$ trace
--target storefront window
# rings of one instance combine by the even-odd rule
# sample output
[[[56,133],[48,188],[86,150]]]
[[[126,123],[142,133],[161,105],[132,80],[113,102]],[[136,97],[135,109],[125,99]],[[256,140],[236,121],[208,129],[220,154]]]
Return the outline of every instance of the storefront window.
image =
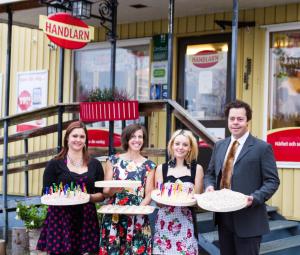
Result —
[[[299,167],[300,161],[300,103],[300,30],[287,30],[289,31],[271,32],[270,35],[269,68],[269,100],[268,123],[267,141],[272,145],[277,163],[278,167],[292,168]]]
[[[140,100],[145,100],[149,99],[149,45],[139,45],[137,46],[131,46],[117,47],[116,54],[116,82],[115,87],[123,91],[126,91],[130,98]],[[109,47],[103,48],[98,48],[76,51],[74,58],[74,101],[83,101],[91,90],[98,88],[102,89],[110,87],[110,61],[111,51]]]
[[[271,33],[270,61],[270,91],[269,124],[268,129],[274,129],[286,127],[293,127],[300,126],[300,122],[299,118],[300,112],[300,31],[286,31],[284,32],[277,32]]]

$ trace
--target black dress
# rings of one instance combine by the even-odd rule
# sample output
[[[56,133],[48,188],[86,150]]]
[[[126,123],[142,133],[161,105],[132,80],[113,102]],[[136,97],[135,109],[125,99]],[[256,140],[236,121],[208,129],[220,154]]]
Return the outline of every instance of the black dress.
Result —
[[[49,206],[46,220],[45,220],[37,246],[38,250],[46,251],[52,254],[82,254],[88,252],[97,252],[99,248],[99,224],[96,209],[94,203],[86,203],[88,204],[69,206]],[[102,165],[97,159],[90,159],[87,172],[83,174],[79,174],[69,171],[66,160],[61,159],[61,160],[52,159],[48,164],[45,170],[43,180],[43,189],[52,186],[55,182],[58,186],[62,181],[63,185],[67,184],[70,186],[72,182],[77,185],[85,184],[89,194],[97,193],[102,191],[94,187],[94,182],[97,181],[103,180],[104,176]]]

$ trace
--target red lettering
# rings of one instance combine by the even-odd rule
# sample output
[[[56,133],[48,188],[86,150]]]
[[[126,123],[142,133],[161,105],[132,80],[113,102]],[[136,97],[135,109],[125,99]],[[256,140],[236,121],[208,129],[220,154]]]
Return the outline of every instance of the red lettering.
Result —
[[[51,23],[46,22],[46,32],[52,31],[51,30]]]
[[[89,41],[89,31],[85,31],[84,34],[84,39],[85,41]]]
[[[81,29],[79,32],[79,36],[78,34],[80,40],[84,39],[83,38],[83,31]]]

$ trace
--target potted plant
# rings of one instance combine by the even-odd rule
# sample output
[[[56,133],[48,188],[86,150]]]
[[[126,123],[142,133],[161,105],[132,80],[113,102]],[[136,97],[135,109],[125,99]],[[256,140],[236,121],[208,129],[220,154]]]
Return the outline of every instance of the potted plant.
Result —
[[[107,88],[103,89],[97,88],[89,92],[86,98],[86,102],[80,102],[80,119],[87,122],[98,121],[128,120],[137,119],[139,118],[138,104],[138,100],[130,100],[130,98],[125,90],[120,90],[116,89],[113,91]]]
[[[27,205],[23,203],[19,202],[17,205],[16,212],[16,219],[18,220],[22,220],[26,228],[28,233],[29,243],[29,251],[32,252],[36,250],[36,246],[38,239],[40,235],[41,228],[46,218],[48,206],[44,205]],[[39,253],[42,254],[44,253]]]

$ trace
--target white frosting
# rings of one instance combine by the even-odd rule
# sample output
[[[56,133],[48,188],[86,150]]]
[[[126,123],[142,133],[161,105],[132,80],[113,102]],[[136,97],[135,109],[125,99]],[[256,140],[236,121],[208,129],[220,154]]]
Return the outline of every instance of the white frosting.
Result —
[[[42,204],[51,205],[63,206],[64,205],[74,205],[88,203],[90,198],[90,195],[86,193],[81,191],[76,190],[74,191],[70,191],[65,194],[64,193],[59,191],[51,194],[47,194],[42,196],[41,198],[41,202]]]

